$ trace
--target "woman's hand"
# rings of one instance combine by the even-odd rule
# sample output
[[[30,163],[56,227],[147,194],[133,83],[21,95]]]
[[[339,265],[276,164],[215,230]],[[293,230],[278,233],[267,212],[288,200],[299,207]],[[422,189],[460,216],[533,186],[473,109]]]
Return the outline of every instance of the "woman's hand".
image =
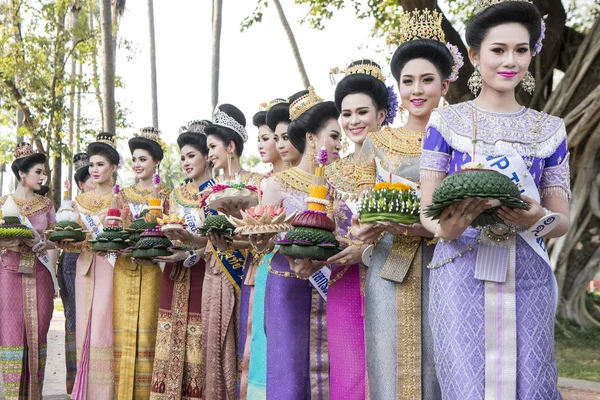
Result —
[[[38,243],[42,242],[42,239],[39,233],[34,229],[32,229],[33,235],[34,236],[30,239],[26,239],[22,241],[27,247],[34,248]],[[35,250],[40,251],[46,248],[45,247],[44,245],[43,248],[37,249]]]
[[[238,200],[237,201],[229,200],[222,205],[217,211],[223,214],[237,218],[241,218],[240,210],[244,210],[248,208],[250,202],[246,201]]]
[[[363,251],[366,246],[358,247],[353,245],[349,245],[348,240],[344,238],[340,238],[339,241],[347,245],[342,251],[329,258],[325,263],[340,266],[357,264],[362,261],[362,257]]]
[[[73,244],[73,242],[69,241],[58,241],[60,242],[55,242],[56,247],[60,249],[66,249],[70,248]]]
[[[132,249],[128,248],[124,249],[122,249],[117,252],[118,255],[126,257],[131,256],[132,252]]]
[[[155,263],[153,259],[144,259],[132,258],[132,262],[139,265],[146,266],[152,266],[156,265],[156,261]]]
[[[410,225],[406,225],[398,223],[392,222],[382,222],[378,223],[386,227],[385,231],[389,232],[395,235],[420,236],[418,237],[433,237],[433,233],[429,232],[423,225],[419,223],[415,223]]]
[[[227,250],[229,246],[229,241],[227,237],[226,236],[214,233],[209,233],[209,238],[212,244],[218,248],[218,250],[223,251]]]
[[[529,228],[547,214],[544,209],[537,201],[527,196],[523,195],[521,197],[529,206],[529,210],[521,209],[513,209],[503,206],[498,210],[498,215],[507,223],[514,226],[525,228]]]
[[[175,250],[169,249],[169,251],[173,253],[172,255],[168,256],[162,256],[153,258],[154,263],[155,262],[174,263],[185,260],[190,254],[188,251],[179,250]]]
[[[492,207],[488,199],[473,198],[469,198],[445,208],[440,217],[439,224],[439,228],[437,235],[440,239],[447,240],[454,240],[461,236],[474,219],[484,211]]]
[[[247,236],[253,248],[260,252],[264,251],[271,243],[277,234],[275,233],[270,233],[266,234],[254,234]]]
[[[374,243],[380,237],[381,233],[385,232],[384,226],[378,224],[372,223],[360,224],[359,219],[359,215],[355,214],[352,218],[351,231],[351,236],[365,243]]]
[[[5,239],[0,239],[0,248],[3,249],[8,249],[15,248],[19,247],[21,243],[21,239],[15,239],[3,238]]]
[[[177,240],[183,242],[189,241],[192,237],[191,233],[184,229],[168,229],[170,230],[163,231],[163,233],[169,240],[173,241]]]
[[[295,259],[289,256],[286,256],[290,265],[290,269],[300,278],[307,278],[313,275],[317,271],[323,267],[326,263],[322,261],[318,261],[307,259],[301,259],[299,258]]]

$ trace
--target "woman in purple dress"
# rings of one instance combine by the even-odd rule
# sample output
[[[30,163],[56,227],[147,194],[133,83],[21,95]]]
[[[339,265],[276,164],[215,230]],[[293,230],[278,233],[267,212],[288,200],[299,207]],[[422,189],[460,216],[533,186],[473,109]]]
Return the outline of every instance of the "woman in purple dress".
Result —
[[[329,399],[329,368],[326,325],[325,319],[326,302],[319,292],[307,279],[313,272],[325,264],[305,262],[308,267],[300,273],[296,264],[293,271],[286,256],[276,253],[268,267],[269,274],[266,286],[264,319],[267,342],[267,372],[266,399],[290,400]],[[267,181],[264,192],[263,203],[284,206],[288,213],[307,210],[305,201],[315,172],[316,162],[315,153],[324,146],[327,150],[329,160],[333,161],[338,158],[341,147],[341,129],[338,122],[339,113],[333,102],[324,102],[309,88],[290,97],[290,124],[287,131],[288,138],[297,150],[303,154],[299,165],[276,174]]]
[[[557,384],[557,370],[554,355],[553,330],[557,295],[556,284],[543,241],[530,233],[551,212],[557,219],[556,226],[545,237],[561,237],[569,228],[568,201],[570,197],[569,168],[565,126],[561,119],[520,106],[515,97],[515,89],[519,83],[532,91],[535,83],[528,71],[532,57],[541,50],[543,25],[539,11],[533,4],[525,1],[509,1],[478,9],[467,26],[466,35],[471,62],[476,66],[474,75],[469,81],[470,89],[479,94],[475,100],[435,110],[431,116],[421,160],[422,206],[430,204],[434,190],[447,175],[457,172],[464,163],[473,161],[511,177],[521,189],[523,200],[529,204],[529,210],[515,210],[501,207],[498,213],[505,223],[474,229],[469,224],[483,211],[491,207],[486,199],[471,198],[446,208],[437,223],[422,217],[422,221],[439,239],[430,268],[430,321],[433,334],[436,368],[444,399],[561,399]]]

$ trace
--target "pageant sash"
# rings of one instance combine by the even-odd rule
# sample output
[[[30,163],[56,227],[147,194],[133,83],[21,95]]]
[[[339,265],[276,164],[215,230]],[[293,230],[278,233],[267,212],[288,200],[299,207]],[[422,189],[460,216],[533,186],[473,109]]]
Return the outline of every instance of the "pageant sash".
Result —
[[[92,234],[92,238],[95,239],[101,234],[103,230],[103,226],[98,215],[88,215],[80,213],[81,218],[84,225],[86,229]],[[105,257],[110,264],[114,267],[117,257],[116,253],[111,252],[107,253]]]
[[[50,273],[54,287],[54,294],[56,295],[59,291],[59,287],[56,275],[56,263],[57,259],[55,257],[53,263],[53,258],[49,255],[47,250],[43,250],[43,251],[36,253],[36,256],[44,266]],[[29,219],[25,216],[19,216],[21,223],[25,225],[32,230],[34,229]]]
[[[330,267],[325,266],[316,272],[308,279],[326,302],[327,300],[327,296],[329,284],[331,273]]]
[[[241,289],[244,267],[246,260],[246,254],[240,250],[235,250],[231,255],[227,255],[224,253],[219,251],[215,245],[211,244],[210,247],[212,253],[220,267],[220,268],[226,276],[236,291],[240,291]]]
[[[188,231],[192,232],[196,232],[196,229],[202,226],[202,222],[199,213],[199,209],[182,207],[186,223],[188,227]]]
[[[129,207],[132,214],[133,219],[134,218],[137,216],[139,217],[139,216],[146,206],[146,204],[138,203],[140,204],[136,203],[128,202]]]

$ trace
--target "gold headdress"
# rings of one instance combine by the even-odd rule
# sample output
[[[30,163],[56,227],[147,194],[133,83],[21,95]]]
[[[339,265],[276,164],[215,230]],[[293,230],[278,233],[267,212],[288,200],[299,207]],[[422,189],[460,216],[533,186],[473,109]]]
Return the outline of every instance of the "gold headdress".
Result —
[[[511,1],[517,1],[531,3],[531,1],[527,0],[476,0],[474,14],[477,14],[489,7],[500,3]]]
[[[267,111],[269,111],[274,105],[278,104],[287,103],[287,100],[279,98],[275,99],[274,99],[267,103],[268,102],[264,102],[260,104],[260,110]]]
[[[144,138],[158,143],[164,153],[167,151],[167,147],[165,143],[161,140],[160,136],[161,132],[157,129],[153,127],[145,127],[140,129],[140,133],[133,136]]]
[[[26,142],[20,142],[22,143],[18,143],[14,151],[14,158],[15,160],[33,155],[35,152],[31,144],[30,144]]]
[[[415,10],[411,12],[403,12],[400,16],[400,29],[397,31],[392,31],[387,43],[399,45],[409,41],[420,39],[427,39],[436,40],[446,44],[445,34],[442,28],[443,15],[435,10],[430,10],[426,8],[422,10]]]
[[[101,133],[97,135],[97,137],[96,142],[103,143],[110,146],[111,147],[116,150],[116,138],[114,135],[106,133]]]
[[[293,101],[290,105],[290,120],[293,121],[299,117],[305,112],[317,104],[323,102],[323,99],[314,92],[314,88],[310,85],[308,88],[308,93],[304,95]]]
[[[343,73],[347,76],[356,73],[369,75],[375,78],[380,80],[385,84],[385,78],[381,69],[381,67],[374,62],[363,58],[361,61],[352,61],[349,67],[345,70],[335,67],[330,70],[330,77],[332,84],[335,84],[335,80],[334,75]]]

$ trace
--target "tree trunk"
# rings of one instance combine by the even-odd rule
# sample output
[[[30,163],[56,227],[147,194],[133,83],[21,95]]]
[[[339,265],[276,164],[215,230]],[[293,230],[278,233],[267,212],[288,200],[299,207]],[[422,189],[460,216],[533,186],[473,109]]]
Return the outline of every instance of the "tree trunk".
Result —
[[[115,54],[113,50],[113,35],[112,37],[113,25],[111,11],[111,0],[99,0],[100,8],[101,30],[102,45],[103,65],[102,87],[103,95],[103,107],[104,121],[103,128],[105,132],[116,133],[116,119],[115,96]]]
[[[73,149],[72,145],[74,142],[75,114],[75,97],[76,84],[75,86],[77,71],[77,61],[75,57],[75,51],[72,52],[71,59],[71,68],[70,75],[71,81],[69,99],[69,122],[68,143],[71,144],[71,147],[66,146],[68,158],[72,158],[68,162],[68,181],[71,185],[73,178],[73,165],[72,161]],[[78,21],[79,9],[74,5],[71,11],[71,28],[74,32]],[[72,39],[73,49],[76,45],[77,41],[77,37],[74,33]],[[72,194],[69,191],[69,197]],[[71,197],[70,197],[66,200],[71,200]]]
[[[82,99],[82,95],[80,89],[77,94],[77,98],[76,121],[75,139],[76,149],[76,153],[81,152],[81,121]],[[82,76],[83,74],[83,65],[80,61],[79,66],[79,75]]]
[[[103,128],[105,126],[104,113],[102,94],[100,85],[101,79],[99,75],[98,68],[97,53],[97,47],[95,52],[94,50],[91,60],[93,79],[93,85],[94,87],[96,100],[98,104],[100,114]],[[90,31],[94,32],[94,12],[96,3],[97,2],[93,1],[90,11],[89,16],[89,25]],[[95,47],[95,41],[94,44]]]
[[[290,25],[285,15],[284,11],[280,2],[280,0],[273,0],[281,23],[283,27],[291,47],[304,87],[307,88],[310,86],[310,82],[300,53],[296,40]]]
[[[158,106],[157,83],[156,56],[155,30],[154,19],[153,0],[148,0],[148,12],[149,28],[150,50],[151,83],[152,107],[152,122],[154,128],[158,129]]]
[[[211,95],[211,115],[218,103],[219,95],[219,84],[220,62],[220,45],[222,22],[222,10],[223,0],[213,0],[212,9],[212,64]]]

